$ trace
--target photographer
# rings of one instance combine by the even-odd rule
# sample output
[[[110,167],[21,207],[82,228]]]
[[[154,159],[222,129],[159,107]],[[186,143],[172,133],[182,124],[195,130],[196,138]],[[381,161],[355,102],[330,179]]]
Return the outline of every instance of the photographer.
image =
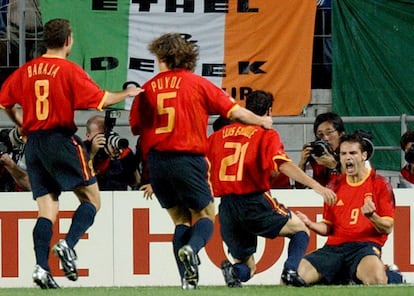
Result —
[[[0,130],[0,192],[30,191],[31,189],[27,172],[25,167],[23,154],[24,150],[24,143],[22,138],[19,133],[16,127],[11,129],[6,129]]]
[[[324,186],[329,182],[331,176],[339,175],[340,171],[340,165],[338,155],[339,140],[341,136],[345,134],[345,128],[341,117],[333,112],[326,112],[318,115],[315,120],[313,128],[316,139],[315,141],[304,145],[298,165],[303,171],[312,170],[312,177],[317,181]],[[296,188],[306,188],[301,184],[296,182],[295,184]]]
[[[400,144],[401,148],[405,155],[405,159],[407,163],[404,166],[400,171],[400,180],[399,187],[404,188],[414,188],[414,131],[407,131],[401,136],[400,140]]]
[[[129,144],[127,140],[122,138],[116,133],[112,131],[116,118],[112,115],[118,111],[108,110],[105,117],[100,115],[96,115],[88,119],[86,129],[86,137],[85,144],[90,155],[97,179],[100,190],[104,191],[119,190],[128,190],[128,186],[132,188],[138,185],[139,182],[137,168],[136,159],[132,149],[128,147]]]

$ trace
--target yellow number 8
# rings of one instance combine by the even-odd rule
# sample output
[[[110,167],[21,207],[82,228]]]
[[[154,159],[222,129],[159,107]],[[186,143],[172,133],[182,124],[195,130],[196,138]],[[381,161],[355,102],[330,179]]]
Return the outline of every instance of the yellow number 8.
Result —
[[[49,81],[47,80],[37,80],[35,83],[35,94],[37,99],[36,102],[36,116],[38,120],[44,120],[48,117],[49,109],[49,104],[48,100],[49,92]]]

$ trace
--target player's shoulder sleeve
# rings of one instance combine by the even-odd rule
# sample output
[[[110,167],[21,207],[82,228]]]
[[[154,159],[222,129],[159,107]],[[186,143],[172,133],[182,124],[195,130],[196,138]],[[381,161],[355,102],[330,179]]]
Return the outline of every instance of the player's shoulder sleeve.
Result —
[[[74,93],[75,107],[77,109],[86,109],[90,108],[101,109],[104,103],[107,93],[105,90],[101,89],[99,85],[93,80],[87,72],[74,62],[68,61],[72,70],[69,78],[72,84],[72,88]]]
[[[277,131],[272,129],[264,130],[264,129],[260,127],[260,130],[262,130],[262,134],[261,138],[262,144],[266,149],[270,149],[275,153],[281,154],[285,154],[285,150],[284,145]]]
[[[390,181],[385,177],[377,173],[373,173],[372,180],[373,184],[371,185],[374,190],[374,201],[376,205],[378,214],[381,216],[393,217],[395,209],[395,197],[392,185]]]
[[[207,110],[209,114],[219,114],[228,118],[232,109],[238,106],[236,101],[226,92],[222,89],[217,86],[213,83],[203,77],[196,76],[199,84],[201,88],[204,93],[204,97],[206,98],[206,104]]]

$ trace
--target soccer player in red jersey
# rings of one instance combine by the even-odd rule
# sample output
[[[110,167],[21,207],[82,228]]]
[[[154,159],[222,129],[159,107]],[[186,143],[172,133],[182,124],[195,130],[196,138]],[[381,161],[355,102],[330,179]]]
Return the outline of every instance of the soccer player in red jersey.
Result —
[[[215,213],[211,189],[208,183],[208,165],[205,158],[207,150],[207,127],[209,115],[218,114],[231,119],[269,128],[273,125],[271,117],[260,117],[240,106],[225,92],[206,79],[194,73],[198,52],[197,44],[176,33],[167,33],[152,41],[147,48],[156,56],[160,72],[142,86],[145,91],[134,99],[130,114],[130,123],[133,134],[140,135],[142,152],[148,165],[150,181],[154,193],[163,208],[166,208],[174,223],[173,248],[182,282],[182,289],[196,288],[198,284],[198,266],[199,262],[197,254],[211,238]]]
[[[381,249],[393,228],[395,205],[394,195],[392,186],[388,180],[371,169],[365,166],[365,162],[369,157],[367,151],[374,151],[368,147],[369,143],[356,133],[341,136],[339,148],[340,161],[343,174],[331,181],[328,185],[337,195],[337,202],[333,205],[324,205],[323,218],[322,222],[314,222],[301,212],[296,213],[310,229],[321,235],[327,236],[326,244],[321,248],[307,255],[301,260],[298,271],[307,284],[321,283],[330,284],[343,277],[360,284],[387,284],[387,277],[381,257]]]
[[[322,195],[325,201],[331,204],[335,201],[335,194],[304,173],[285,153],[283,144],[276,130],[266,130],[258,126],[233,123],[222,128],[209,137],[209,150],[207,155],[211,164],[211,180],[215,196],[221,197],[221,202],[219,206],[219,217],[221,228],[221,235],[228,248],[231,255],[234,259],[235,264],[231,264],[228,260],[223,261],[222,270],[226,284],[230,287],[236,287],[241,286],[241,282],[247,282],[255,273],[256,267],[254,257],[256,250],[258,236],[274,239],[278,236],[290,237],[288,255],[282,274],[282,282],[287,285],[302,286],[306,283],[297,275],[297,267],[306,250],[309,240],[309,232],[304,223],[293,213],[270,196],[271,177],[281,173],[312,188],[317,192]],[[270,114],[273,101],[273,94],[258,90],[249,94],[246,99],[246,108],[260,116],[266,116]]]
[[[33,281],[43,289],[60,288],[51,275],[48,260],[53,224],[56,220],[59,209],[59,196],[62,191],[73,191],[81,202],[73,216],[71,225],[65,239],[58,242],[53,248],[54,253],[58,256],[68,279],[75,281],[78,277],[75,261],[77,257],[73,248],[82,236],[93,223],[96,213],[100,207],[100,195],[96,179],[88,164],[89,158],[82,141],[75,133],[77,129],[74,120],[74,110],[93,108],[100,110],[105,107],[119,102],[130,96],[135,96],[143,90],[134,86],[119,92],[111,92],[103,90],[95,83],[81,67],[66,59],[72,49],[73,37],[69,21],[64,19],[54,19],[47,22],[44,27],[44,38],[47,48],[45,54],[30,61],[20,67],[4,82],[0,94],[0,106],[23,131],[28,137],[25,150],[27,168],[33,196],[38,206],[38,218],[33,230],[33,235],[36,264],[33,274]],[[15,104],[21,105],[23,118],[18,111]]]

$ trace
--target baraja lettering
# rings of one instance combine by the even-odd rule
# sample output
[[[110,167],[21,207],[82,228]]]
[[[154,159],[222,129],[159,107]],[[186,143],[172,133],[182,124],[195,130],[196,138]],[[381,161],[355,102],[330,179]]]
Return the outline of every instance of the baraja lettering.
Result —
[[[53,64],[49,64],[39,63],[40,64],[35,64],[28,66],[27,70],[28,78],[39,75],[45,75],[50,76],[54,78],[56,77],[58,70],[59,72],[60,67]]]

